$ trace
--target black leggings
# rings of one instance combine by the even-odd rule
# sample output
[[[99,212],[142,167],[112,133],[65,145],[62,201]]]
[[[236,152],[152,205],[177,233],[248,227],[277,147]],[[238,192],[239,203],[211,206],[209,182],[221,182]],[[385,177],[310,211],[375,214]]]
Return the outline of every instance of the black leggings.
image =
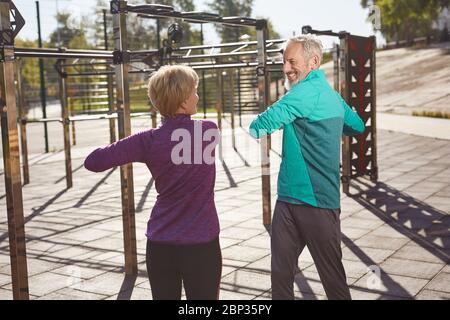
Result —
[[[146,262],[153,298],[155,300],[180,300],[182,284],[183,283],[187,300],[217,300],[219,297],[219,288],[221,276],[222,264],[222,258],[219,240],[218,238],[213,241],[205,244],[185,245],[178,245],[162,244],[147,240]]]

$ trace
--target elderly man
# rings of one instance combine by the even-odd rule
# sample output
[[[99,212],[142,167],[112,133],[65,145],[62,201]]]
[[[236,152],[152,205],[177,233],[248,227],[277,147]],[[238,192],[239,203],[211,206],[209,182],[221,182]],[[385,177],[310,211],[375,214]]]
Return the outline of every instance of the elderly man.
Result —
[[[271,233],[271,245],[272,257],[271,261],[272,299],[294,299],[293,281],[299,257],[306,244],[314,261],[326,293],[329,299],[351,299],[342,260],[340,222],[340,148],[342,135],[350,135],[361,134],[365,128],[363,121],[328,84],[324,72],[319,69],[322,59],[322,43],[310,34],[289,39],[284,50],[284,71],[286,79],[285,83],[288,93],[254,120],[249,127],[252,137],[259,138],[283,128],[283,143],[282,160],[278,180],[278,199],[275,206]]]

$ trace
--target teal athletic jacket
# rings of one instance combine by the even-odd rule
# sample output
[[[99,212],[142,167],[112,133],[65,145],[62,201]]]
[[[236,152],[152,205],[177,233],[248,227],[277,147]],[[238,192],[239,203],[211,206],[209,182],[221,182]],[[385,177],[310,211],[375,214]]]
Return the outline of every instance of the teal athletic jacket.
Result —
[[[256,139],[284,128],[283,136],[282,157],[278,179],[278,200],[295,204],[308,204],[315,207],[331,209],[340,209],[340,149],[342,135],[356,135],[364,132],[365,126],[358,114],[351,109],[339,94],[330,87],[322,70],[312,70],[306,78],[297,84],[284,96],[256,118],[250,125],[250,134]]]

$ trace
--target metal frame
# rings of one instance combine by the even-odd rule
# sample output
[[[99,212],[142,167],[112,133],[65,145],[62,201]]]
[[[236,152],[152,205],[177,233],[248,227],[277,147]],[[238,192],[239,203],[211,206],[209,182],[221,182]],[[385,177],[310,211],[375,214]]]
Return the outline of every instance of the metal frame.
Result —
[[[258,83],[258,101],[259,111],[263,112],[270,103],[269,74],[273,71],[268,66],[281,65],[281,61],[274,59],[269,60],[269,54],[278,53],[278,49],[270,49],[271,46],[284,40],[267,40],[267,21],[240,17],[221,17],[212,14],[195,12],[177,12],[170,6],[152,5],[131,6],[124,0],[111,0],[111,11],[113,15],[114,51],[42,49],[34,48],[26,49],[13,47],[14,37],[23,25],[23,20],[11,0],[0,0],[0,55],[0,99],[4,104],[1,110],[2,140],[4,153],[5,181],[6,186],[13,292],[15,299],[29,299],[28,286],[25,239],[18,138],[16,102],[14,92],[14,75],[13,62],[16,57],[58,58],[62,76],[60,80],[60,90],[62,109],[62,119],[43,119],[42,122],[63,121],[66,162],[67,184],[71,185],[71,175],[69,122],[94,119],[87,117],[70,117],[65,89],[67,76],[81,76],[107,74],[116,78],[116,114],[105,115],[94,117],[109,119],[118,118],[119,138],[125,138],[131,134],[129,83],[128,74],[154,71],[154,69],[130,70],[130,61],[158,51],[129,52],[127,46],[126,18],[127,12],[134,12],[145,18],[176,18],[195,23],[219,23],[225,25],[255,27],[257,32],[257,42],[223,44],[218,46],[201,46],[180,48],[172,60],[186,62],[197,70],[215,69],[218,74],[217,80],[220,89],[223,83],[220,69],[248,67],[256,67]],[[375,38],[370,38],[371,47],[363,46],[365,50],[364,58],[360,57],[358,49],[361,43],[369,43],[367,38],[352,36],[346,33],[320,32],[309,27],[308,32],[337,36],[342,39],[341,91],[349,103],[356,106],[365,121],[371,120],[371,143],[366,145],[367,134],[357,139],[357,144],[350,141],[344,142],[344,157],[347,161],[344,166],[344,177],[350,178],[356,175],[369,174],[373,180],[377,180],[375,106]],[[122,211],[124,234],[125,272],[128,275],[137,275],[137,260],[133,174],[132,164],[121,166]],[[270,135],[261,141],[261,155],[263,220],[264,226],[269,226],[271,221],[270,158]],[[64,73],[65,59],[86,58],[113,61],[115,70],[111,72],[97,72],[74,74]],[[235,48],[232,52],[191,55],[192,51],[219,48]],[[217,93],[217,104],[219,127],[222,126],[223,90]],[[257,55],[257,62],[243,60],[223,62],[210,61],[214,59],[235,58]],[[351,64],[352,59],[356,62],[354,54],[364,60],[354,68]],[[364,88],[363,96],[358,95],[354,101],[352,95],[358,88]],[[350,76],[355,76],[355,69],[357,76],[364,75],[356,80],[354,89]],[[358,152],[359,157],[356,161],[350,161],[352,154]],[[222,142],[219,146],[219,158],[223,160]],[[251,45],[256,45],[256,51],[244,50]],[[365,64],[368,59],[371,64],[371,70],[366,70]],[[370,72],[370,82],[365,82],[365,76]],[[371,97],[365,97],[366,89],[370,89]],[[234,130],[234,110],[232,110],[232,125]],[[365,110],[369,102],[372,110]],[[210,59],[199,63],[197,59]],[[238,87],[243,86],[239,78]],[[372,153],[367,157],[368,148]],[[16,21],[10,21],[11,15]]]
[[[57,49],[29,48],[14,48],[13,41],[15,35],[21,27],[19,23],[12,28],[10,18],[10,10],[15,7],[10,0],[2,0],[0,4],[1,24],[0,31],[3,37],[1,45],[2,60],[0,64],[0,99],[6,102],[6,108],[2,108],[2,137],[5,166],[5,181],[7,193],[8,218],[14,299],[28,299],[28,287],[23,210],[20,169],[16,107],[14,91],[14,78],[13,61],[15,57],[53,58],[59,59],[58,66],[62,76],[59,81],[61,104],[61,119],[43,119],[38,122],[62,121],[66,154],[66,174],[68,187],[72,186],[72,178],[70,152],[70,121],[91,120],[88,118],[70,117],[69,112],[67,95],[65,90],[67,77],[77,75],[65,73],[65,60],[74,58],[83,59],[87,58],[111,61],[115,64],[116,92],[116,105],[120,140],[131,134],[129,84],[128,75],[132,73],[148,72],[152,70],[129,70],[132,55],[127,49],[126,12],[136,12],[162,18],[178,18],[191,22],[211,22],[235,26],[256,26],[258,36],[257,51],[240,52],[245,46],[229,54],[215,56],[222,58],[236,56],[257,55],[257,62],[217,63],[191,63],[196,70],[248,67],[257,67],[259,88],[259,106],[262,111],[268,106],[269,98],[268,89],[268,65],[281,64],[273,61],[267,62],[267,50],[273,43],[266,43],[267,26],[266,21],[240,17],[219,17],[203,13],[182,13],[157,5],[131,6],[124,0],[111,0],[111,11],[113,15],[114,51]],[[122,213],[124,232],[125,274],[130,275],[137,275],[137,259],[134,196],[133,175],[132,164],[121,166]],[[269,149],[270,145],[263,142],[261,152],[265,160],[262,166],[263,202],[263,221],[265,225],[270,224],[270,176],[267,171],[270,167]],[[222,99],[218,100],[219,121],[221,121]],[[96,118],[115,118],[116,114]],[[101,74],[113,75],[113,72],[105,72]],[[20,16],[17,10],[17,22]],[[213,59],[214,55],[205,56]],[[194,59],[203,58],[197,55]],[[97,71],[92,75],[100,75]],[[26,124],[26,119],[20,123]],[[143,54],[137,51],[136,55]],[[80,75],[90,75],[85,73]]]
[[[352,137],[346,137],[343,139],[342,158],[342,180],[344,193],[349,194],[350,181],[354,178],[362,176],[369,176],[372,181],[376,182],[378,178],[376,131],[376,61],[375,53],[376,45],[376,37],[363,37],[346,34],[341,40],[340,61],[341,65],[340,82],[341,93],[348,104],[355,107],[359,115],[366,125],[366,129],[363,134]],[[366,124],[370,121],[370,125]]]

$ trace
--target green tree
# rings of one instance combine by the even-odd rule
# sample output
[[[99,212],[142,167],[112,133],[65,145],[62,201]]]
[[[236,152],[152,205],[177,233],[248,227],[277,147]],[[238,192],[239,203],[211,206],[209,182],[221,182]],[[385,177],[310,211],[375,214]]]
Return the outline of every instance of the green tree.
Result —
[[[252,12],[253,0],[214,0],[210,2],[209,1],[208,6],[212,12],[219,14],[221,16],[236,16],[251,17]],[[238,42],[240,37],[245,34],[252,34],[252,28],[232,27],[216,24],[215,27],[221,38],[222,42]]]
[[[86,32],[86,25],[81,21],[77,21],[76,19],[72,18],[70,12],[61,12],[56,15],[57,25],[57,29],[50,34],[49,44],[53,47],[81,48],[87,49],[82,45],[87,45]],[[79,47],[70,47],[70,43],[80,45]],[[73,41],[76,37],[79,40]]]
[[[156,23],[156,19],[149,19],[137,18],[137,14],[129,14],[129,18],[127,20],[127,27],[129,42],[129,48],[135,50],[157,48]],[[192,24],[168,19],[160,18],[160,35],[161,41],[167,37],[166,31],[171,23],[176,22],[180,24],[183,30],[183,39],[181,45],[194,45],[200,43],[200,31],[194,29]],[[129,2],[139,4],[145,3],[150,4],[154,3],[173,6],[178,11],[195,11],[194,0],[134,0]]]
[[[276,31],[274,26],[270,19],[268,18],[264,18],[258,17],[258,19],[263,19],[267,20],[268,33],[267,37],[269,38],[267,39],[280,39],[281,37],[281,35]],[[248,28],[247,30],[252,40],[256,40],[256,28]]]
[[[362,0],[361,4],[364,8],[368,8],[373,3],[379,7],[381,15],[381,32],[388,42],[404,40],[410,41],[417,37],[431,35],[433,32],[432,26],[438,15],[439,11],[442,6],[448,5],[449,0],[376,0],[370,1],[366,0]]]
[[[182,27],[183,33],[183,39],[181,43],[182,46],[193,45],[198,45],[201,41],[199,28],[193,28],[194,24],[185,22],[176,21]],[[155,1],[147,0],[146,3],[155,3],[167,5],[172,6],[178,11],[185,12],[195,11],[195,5],[193,0],[163,0]],[[167,29],[172,21],[165,19],[160,19],[160,24],[162,33],[160,38],[163,39],[168,36],[164,33]]]
[[[89,41],[93,43],[94,47],[99,50],[105,49],[105,36],[104,23],[103,10],[107,11],[105,17],[106,19],[106,32],[108,44],[108,49],[112,50],[114,44],[113,43],[112,14],[110,14],[109,1],[105,0],[97,0],[94,10],[93,15],[87,20],[88,36]]]
[[[39,70],[38,59],[28,58],[22,58],[21,61],[21,71],[20,69],[22,80],[22,84],[23,88],[28,88],[36,90],[39,89]],[[38,47],[37,40],[23,40],[19,38],[15,38],[15,47],[22,48],[34,48]]]

